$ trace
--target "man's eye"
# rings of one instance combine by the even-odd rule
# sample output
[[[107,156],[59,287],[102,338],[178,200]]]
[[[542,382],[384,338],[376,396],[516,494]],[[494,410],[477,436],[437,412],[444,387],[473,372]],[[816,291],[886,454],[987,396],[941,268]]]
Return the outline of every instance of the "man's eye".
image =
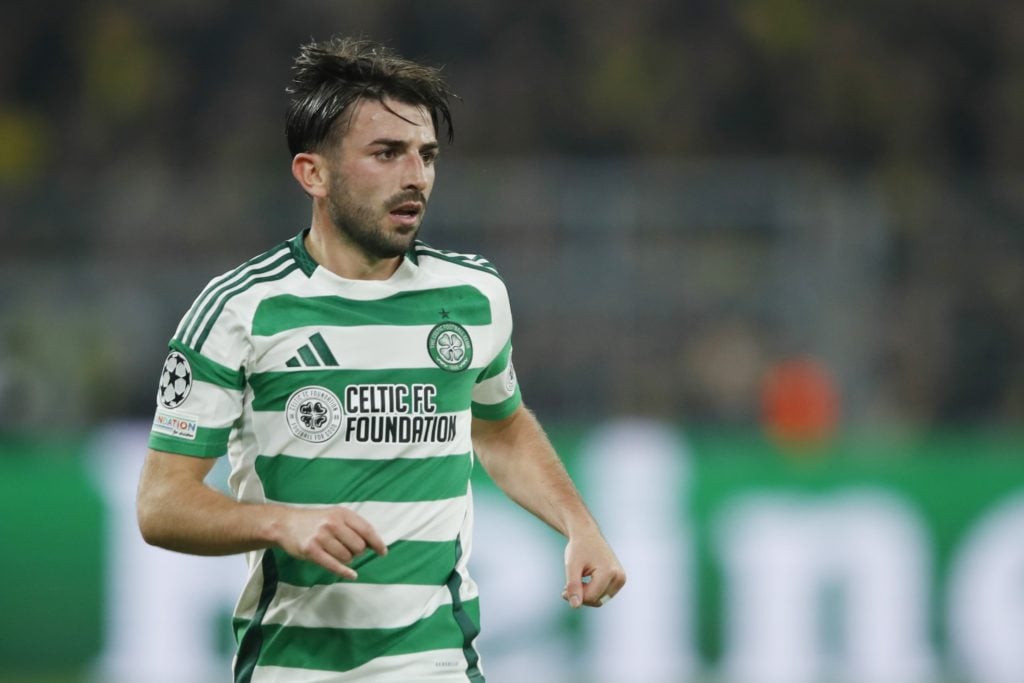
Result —
[[[396,157],[396,153],[393,149],[386,149],[380,151],[376,153],[377,158],[384,160],[390,160]]]
[[[434,163],[437,159],[438,155],[436,152],[425,152],[421,154],[421,156],[424,162],[429,165]]]

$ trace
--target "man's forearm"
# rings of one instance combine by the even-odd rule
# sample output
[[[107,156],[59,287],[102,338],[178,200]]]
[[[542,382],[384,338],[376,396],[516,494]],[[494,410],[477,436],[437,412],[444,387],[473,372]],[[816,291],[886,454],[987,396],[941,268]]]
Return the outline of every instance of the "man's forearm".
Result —
[[[510,498],[564,535],[568,540],[565,552],[566,583],[562,596],[574,609],[584,605],[598,608],[619,591],[626,581],[624,570],[602,534],[537,420],[528,410],[521,406],[511,417],[498,422],[474,421],[473,431],[474,445],[484,467],[495,482]]]
[[[200,555],[229,555],[267,547],[274,543],[274,530],[280,511],[273,506],[240,503],[203,483],[201,476],[206,463],[182,461],[191,468],[184,471],[173,468],[158,455],[147,458],[141,478],[137,501],[137,514],[140,531],[147,543],[175,551]]]
[[[567,537],[580,533],[597,532],[597,525],[539,423],[529,410],[521,408],[512,417],[498,424],[482,425],[474,431],[474,441],[481,463],[494,482],[515,502]]]
[[[382,557],[388,553],[387,546],[371,524],[352,510],[341,506],[302,508],[270,503],[241,503],[207,486],[203,479],[212,467],[212,462],[151,450],[143,468],[137,500],[138,523],[143,536],[148,543],[175,551],[198,555],[228,555],[275,546],[296,558],[312,562],[347,579],[357,579],[357,573],[347,564],[370,548]]]

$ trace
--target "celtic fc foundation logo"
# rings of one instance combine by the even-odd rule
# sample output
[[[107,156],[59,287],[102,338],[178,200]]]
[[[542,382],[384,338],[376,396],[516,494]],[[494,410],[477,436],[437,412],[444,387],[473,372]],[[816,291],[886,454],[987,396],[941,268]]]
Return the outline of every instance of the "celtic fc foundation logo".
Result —
[[[312,443],[321,443],[328,440],[336,434],[341,425],[342,417],[342,409],[339,399],[330,391],[320,386],[309,386],[294,392],[288,399],[285,410],[285,417],[291,431],[296,437]]]
[[[468,367],[472,360],[473,352],[472,341],[467,331],[461,325],[451,322],[445,322],[435,326],[428,335],[427,344],[428,353],[437,366],[445,370],[453,372],[461,371]]]

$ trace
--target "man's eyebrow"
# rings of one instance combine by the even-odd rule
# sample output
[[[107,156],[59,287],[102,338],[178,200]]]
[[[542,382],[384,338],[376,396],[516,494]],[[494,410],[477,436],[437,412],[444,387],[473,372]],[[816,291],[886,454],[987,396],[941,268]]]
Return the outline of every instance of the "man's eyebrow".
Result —
[[[378,145],[393,148],[405,149],[411,144],[406,140],[387,138],[378,138],[368,143],[368,146]],[[440,149],[440,143],[433,141],[421,145],[419,149],[424,150],[435,151]]]

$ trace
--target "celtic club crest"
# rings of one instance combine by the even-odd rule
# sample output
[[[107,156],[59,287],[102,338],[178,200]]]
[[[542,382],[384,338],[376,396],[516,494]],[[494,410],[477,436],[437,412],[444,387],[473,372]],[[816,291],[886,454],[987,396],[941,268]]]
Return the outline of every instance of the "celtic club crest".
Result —
[[[310,386],[294,392],[288,399],[285,410],[285,417],[291,431],[296,437],[312,443],[322,443],[335,435],[340,427],[342,419],[342,411],[339,399],[330,391],[322,387]]]
[[[430,356],[437,366],[445,370],[453,372],[458,372],[467,368],[472,361],[473,351],[471,338],[465,328],[454,322],[445,322],[435,326],[429,333],[427,341],[427,349]]]

